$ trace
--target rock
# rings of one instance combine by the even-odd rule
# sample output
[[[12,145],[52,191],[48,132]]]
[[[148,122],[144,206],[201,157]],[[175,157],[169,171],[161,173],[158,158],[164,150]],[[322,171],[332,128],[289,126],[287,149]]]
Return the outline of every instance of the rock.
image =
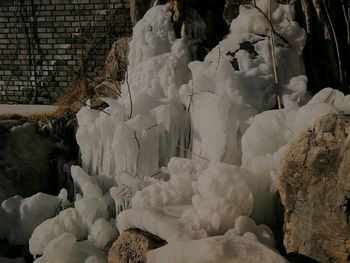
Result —
[[[39,134],[34,124],[27,123],[22,126],[13,127],[8,134],[0,134],[0,140],[2,141],[0,149],[0,180],[2,183],[0,187],[0,199],[4,199],[14,194],[19,194],[25,197],[30,196],[38,192],[49,191],[49,188],[52,187],[53,179],[50,168],[50,157],[54,152],[56,145],[53,139]]]
[[[109,79],[117,81],[121,81],[124,80],[126,69],[127,71],[127,60],[129,47],[128,46],[131,39],[130,37],[123,37],[114,42],[110,51],[106,59],[104,70],[104,79]]]
[[[232,20],[236,18],[239,14],[239,7],[240,5],[249,4],[253,1],[251,0],[226,0],[223,15],[223,17],[226,23],[229,25],[231,24]]]
[[[328,114],[319,120],[312,130],[305,131],[295,142],[291,143],[281,164],[279,184],[279,189],[281,200],[285,210],[284,219],[284,244],[288,253],[296,253],[304,255],[320,262],[348,262],[350,255],[350,227],[349,223],[350,201],[350,116]]]
[[[112,246],[108,254],[108,263],[116,263],[135,262],[139,263],[146,262],[148,250],[149,251],[162,246],[166,245],[166,241],[165,241],[154,235],[148,232],[145,232],[139,229],[130,229],[121,233],[121,234],[117,240]]]

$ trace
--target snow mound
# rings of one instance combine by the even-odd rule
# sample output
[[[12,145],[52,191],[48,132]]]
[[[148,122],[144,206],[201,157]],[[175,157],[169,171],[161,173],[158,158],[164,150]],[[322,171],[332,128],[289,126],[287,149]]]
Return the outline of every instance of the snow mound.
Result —
[[[289,262],[276,252],[272,250],[260,243],[253,240],[235,235],[236,236],[217,236],[196,240],[175,242],[149,252],[147,258],[147,262],[152,263],[157,263],[164,262],[164,258],[170,263],[207,263],[211,262],[234,263],[259,263],[263,262],[276,263],[285,263]]]
[[[91,242],[87,241],[77,242],[76,238],[73,234],[69,233],[64,233],[49,242],[45,248],[43,256],[35,260],[34,263],[60,263],[64,262],[67,263],[106,263],[107,261],[106,255],[100,250],[95,247]]]
[[[253,209],[254,201],[253,194],[245,180],[245,172],[238,167],[231,165],[219,163],[211,163],[203,164],[195,161],[178,158],[172,158],[167,169],[170,173],[170,181],[160,181],[146,187],[135,195],[132,200],[133,209],[124,211],[117,216],[117,226],[120,232],[130,228],[139,228],[159,236],[169,242],[178,239],[189,239],[223,234],[229,229],[234,227],[235,219],[242,215],[249,216]]]

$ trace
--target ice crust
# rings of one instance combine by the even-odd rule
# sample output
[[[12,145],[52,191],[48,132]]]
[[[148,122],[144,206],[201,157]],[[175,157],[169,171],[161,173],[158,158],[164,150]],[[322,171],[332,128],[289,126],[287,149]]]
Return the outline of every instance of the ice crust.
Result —
[[[268,0],[256,0],[257,4],[266,14],[271,12],[271,20],[275,30],[281,37],[275,36],[275,56],[278,79],[278,87],[274,83],[269,24],[258,10],[249,5],[241,6],[239,16],[232,22],[229,35],[208,54],[203,62],[191,61],[192,50],[188,50],[188,42],[197,41],[188,35],[202,37],[203,21],[195,14],[194,26],[180,39],[176,39],[167,5],[152,7],[135,26],[130,44],[128,71],[119,101],[109,98],[102,99],[109,105],[103,112],[84,107],[77,114],[79,128],[76,135],[82,153],[82,168],[73,165],[71,170],[77,193],[73,206],[46,220],[35,229],[29,241],[30,252],[34,255],[43,255],[34,263],[55,262],[66,263],[85,262],[106,262],[105,249],[118,233],[131,228],[139,228],[152,233],[166,240],[170,244],[149,253],[148,262],[188,262],[287,262],[273,249],[275,242],[272,232],[267,225],[272,225],[274,220],[272,210],[278,164],[288,144],[302,131],[312,126],[315,120],[327,113],[350,112],[350,97],[329,88],[322,90],[311,99],[306,90],[307,83],[301,53],[306,40],[305,33],[294,20],[293,5],[285,5],[272,1],[270,12]],[[271,110],[276,104],[276,87],[281,95],[284,109]],[[18,207],[19,200],[15,198],[4,207]],[[8,233],[0,226],[0,238]],[[4,210],[0,210],[0,219],[5,217]]]

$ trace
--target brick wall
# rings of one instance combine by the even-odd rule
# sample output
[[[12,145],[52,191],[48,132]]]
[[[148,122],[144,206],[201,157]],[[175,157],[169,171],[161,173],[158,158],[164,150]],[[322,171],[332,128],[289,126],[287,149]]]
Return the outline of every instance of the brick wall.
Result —
[[[32,103],[47,104],[52,103],[59,94],[63,92],[69,81],[78,70],[84,60],[84,71],[95,74],[103,66],[106,55],[110,49],[113,42],[119,37],[131,34],[131,28],[129,14],[129,0],[0,0],[0,104],[9,103]]]

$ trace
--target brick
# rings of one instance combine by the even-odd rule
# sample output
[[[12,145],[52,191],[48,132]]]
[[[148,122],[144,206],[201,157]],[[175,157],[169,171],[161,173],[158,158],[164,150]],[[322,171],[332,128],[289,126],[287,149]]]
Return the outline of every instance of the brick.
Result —
[[[51,0],[51,4],[56,5],[70,4],[71,0]]]
[[[54,45],[54,48],[61,49],[67,49],[71,48],[71,44],[56,44],[58,45]]]
[[[52,38],[52,33],[40,33],[38,34],[39,38]]]
[[[10,29],[8,28],[4,28],[0,27],[0,33],[10,33]]]
[[[51,11],[47,10],[48,11],[41,11],[39,14],[39,16],[49,16],[53,15]]]
[[[62,27],[57,27],[56,30],[57,33],[62,33],[63,31],[63,34],[66,30],[66,28]]]
[[[54,17],[55,21],[57,21],[62,22],[66,20],[65,17],[66,16],[56,16]]]
[[[75,5],[69,4],[67,5],[65,5],[65,10],[74,10],[75,9]]]
[[[10,44],[10,40],[8,39],[0,39],[0,44]]]

